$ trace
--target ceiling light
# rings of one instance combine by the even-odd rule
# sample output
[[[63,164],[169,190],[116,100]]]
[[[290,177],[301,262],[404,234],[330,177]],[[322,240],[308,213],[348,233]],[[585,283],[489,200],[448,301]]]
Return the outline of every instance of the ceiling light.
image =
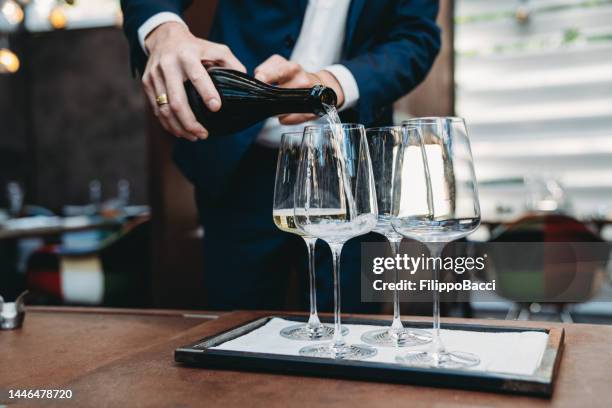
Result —
[[[63,9],[59,6],[53,8],[50,13],[48,18],[51,25],[54,29],[62,29],[66,27],[68,19]]]
[[[20,24],[24,18],[24,14],[23,10],[19,4],[14,0],[5,0],[2,4],[0,8],[0,12],[3,14],[6,19],[10,24],[15,25]]]
[[[18,71],[20,66],[20,61],[16,54],[7,48],[0,48],[0,74],[14,73]]]

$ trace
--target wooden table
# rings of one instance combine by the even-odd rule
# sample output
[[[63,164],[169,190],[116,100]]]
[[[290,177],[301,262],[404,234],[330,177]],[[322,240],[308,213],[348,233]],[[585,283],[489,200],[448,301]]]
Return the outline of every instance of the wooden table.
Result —
[[[6,398],[6,389],[58,388],[73,390],[72,400],[22,401],[14,406],[143,407],[275,407],[300,406],[351,407],[508,407],[528,406],[543,407],[609,407],[612,403],[612,326],[562,324],[566,331],[566,345],[555,392],[551,400],[490,393],[355,381],[189,368],[173,363],[173,349],[263,315],[263,312],[236,312],[219,315],[205,312],[155,311],[59,308],[30,308],[22,330],[0,332],[0,405],[10,403]],[[539,326],[540,322],[502,322],[523,326]],[[499,321],[470,321],[480,323],[500,324]],[[465,319],[444,319],[461,323]]]

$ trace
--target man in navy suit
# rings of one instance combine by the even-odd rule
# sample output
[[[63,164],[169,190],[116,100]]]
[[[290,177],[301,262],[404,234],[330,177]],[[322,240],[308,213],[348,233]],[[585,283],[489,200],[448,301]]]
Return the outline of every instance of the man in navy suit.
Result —
[[[260,80],[284,87],[308,87],[321,83],[336,90],[342,120],[371,126],[392,124],[392,103],[410,91],[424,79],[440,48],[440,34],[435,22],[438,9],[438,0],[220,0],[217,8],[210,36],[206,41],[192,35],[180,16],[190,0],[122,0],[126,33],[130,43],[133,65],[142,75],[144,88],[153,110],[165,129],[179,138],[175,151],[175,160],[185,176],[194,183],[201,223],[204,227],[205,286],[209,307],[223,309],[250,308],[278,309],[286,300],[285,290],[291,270],[297,267],[304,278],[304,246],[300,239],[277,230],[272,221],[272,201],[277,149],[281,133],[313,119],[310,115],[292,114],[270,119],[231,136],[208,138],[208,131],[198,123],[188,105],[182,81],[191,80],[211,111],[220,110],[221,100],[205,69],[209,66],[219,66],[250,73]],[[343,308],[348,311],[371,311],[359,301],[359,248],[357,240],[352,240],[343,252]],[[321,303],[326,307],[331,304],[331,264],[328,249],[317,247],[317,268]]]

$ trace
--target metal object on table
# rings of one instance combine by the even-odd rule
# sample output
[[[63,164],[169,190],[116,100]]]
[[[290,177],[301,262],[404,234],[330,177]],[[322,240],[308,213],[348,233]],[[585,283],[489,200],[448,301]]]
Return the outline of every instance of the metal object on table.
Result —
[[[24,192],[20,184],[16,182],[12,181],[7,184],[7,196],[9,204],[9,212],[12,217],[18,217],[21,213],[23,209],[24,201]]]
[[[25,316],[25,306],[24,299],[28,292],[29,291],[23,291],[14,302],[5,302],[1,295],[0,298],[0,330],[12,330],[22,327]]]

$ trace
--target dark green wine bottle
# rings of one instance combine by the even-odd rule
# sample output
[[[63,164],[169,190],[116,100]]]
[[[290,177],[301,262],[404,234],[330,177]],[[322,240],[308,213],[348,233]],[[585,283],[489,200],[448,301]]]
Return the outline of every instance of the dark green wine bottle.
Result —
[[[216,112],[209,111],[201,97],[190,81],[185,82],[185,88],[189,103],[198,120],[213,136],[230,134],[247,128],[261,121],[273,116],[292,113],[311,113],[321,116],[326,113],[325,106],[335,106],[337,102],[337,96],[332,89],[321,85],[317,85],[311,88],[293,89],[281,88],[267,84],[238,71],[225,69],[210,69],[209,74],[220,95],[222,106],[220,110]]]

